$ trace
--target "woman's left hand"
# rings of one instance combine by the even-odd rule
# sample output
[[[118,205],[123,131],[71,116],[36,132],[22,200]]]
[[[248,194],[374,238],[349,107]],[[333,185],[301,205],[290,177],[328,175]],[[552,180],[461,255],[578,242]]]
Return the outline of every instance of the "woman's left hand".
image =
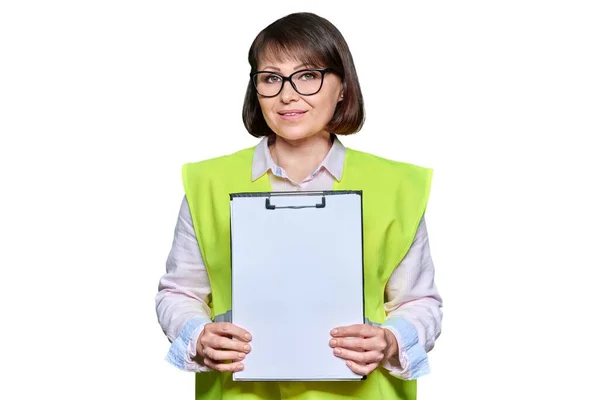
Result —
[[[332,339],[330,341],[330,345],[334,350],[335,355],[345,360],[349,368],[358,375],[367,375],[377,368],[381,362],[390,358],[398,353],[398,343],[393,333],[386,329],[365,324],[354,325],[334,328],[331,332]]]

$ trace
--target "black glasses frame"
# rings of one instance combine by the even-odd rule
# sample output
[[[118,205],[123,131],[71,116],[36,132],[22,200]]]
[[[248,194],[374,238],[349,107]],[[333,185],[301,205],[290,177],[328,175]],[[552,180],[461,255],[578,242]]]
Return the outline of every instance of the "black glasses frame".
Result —
[[[318,68],[313,68],[309,69],[305,69],[297,71],[286,77],[278,73],[271,71],[257,71],[249,74],[252,81],[256,91],[259,95],[263,97],[270,98],[275,97],[280,94],[284,86],[286,81],[288,81],[294,90],[299,94],[303,96],[309,96],[317,94],[321,89],[323,85],[324,79],[327,72],[333,72],[333,68],[316,69]],[[319,88],[314,93],[308,94],[301,93],[293,82],[292,77],[298,74],[308,72],[321,72],[321,82]],[[279,90],[276,94],[267,96],[261,94],[258,90],[256,81],[255,77],[262,73],[267,73],[278,76],[282,79],[281,86]]]

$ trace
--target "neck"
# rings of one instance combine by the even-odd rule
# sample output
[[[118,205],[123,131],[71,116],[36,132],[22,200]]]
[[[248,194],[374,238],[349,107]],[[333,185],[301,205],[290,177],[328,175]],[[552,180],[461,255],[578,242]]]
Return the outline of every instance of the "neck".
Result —
[[[296,182],[300,182],[315,170],[327,155],[332,145],[332,141],[328,132],[327,132],[297,141],[291,141],[281,137],[277,136],[275,142],[270,148],[271,154],[274,160],[280,167],[284,169],[290,178]]]

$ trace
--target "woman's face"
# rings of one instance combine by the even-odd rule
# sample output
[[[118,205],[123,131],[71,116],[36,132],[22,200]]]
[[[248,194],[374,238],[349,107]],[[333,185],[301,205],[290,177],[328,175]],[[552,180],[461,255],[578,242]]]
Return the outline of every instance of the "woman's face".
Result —
[[[280,137],[288,141],[300,141],[316,136],[323,135],[329,138],[329,134],[325,129],[332,117],[338,102],[342,100],[343,87],[340,77],[330,72],[325,74],[322,87],[316,94],[307,96],[301,95],[293,89],[289,81],[285,83],[280,93],[274,97],[264,97],[258,94],[258,98],[262,113],[269,127]],[[299,70],[310,68],[323,68],[328,66],[310,66],[292,59],[281,62],[266,59],[259,61],[258,71],[271,71],[286,77]]]

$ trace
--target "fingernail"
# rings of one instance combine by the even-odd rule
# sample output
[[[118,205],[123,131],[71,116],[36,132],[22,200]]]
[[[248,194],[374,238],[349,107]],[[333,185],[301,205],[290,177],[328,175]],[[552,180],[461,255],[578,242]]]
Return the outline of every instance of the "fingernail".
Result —
[[[348,367],[352,367],[352,362],[348,361],[346,363]]]
[[[334,352],[335,354],[340,355],[342,353],[341,349],[337,348],[334,350]]]
[[[245,351],[250,351],[250,346],[249,345],[245,345],[244,348]]]
[[[337,340],[333,339],[330,341],[330,345],[332,346],[336,346],[337,344]]]
[[[235,369],[238,371],[244,370],[242,369],[244,368],[243,364],[241,364]]]
[[[245,335],[245,339],[248,340],[250,340],[251,339],[251,335],[247,333]]]
[[[338,333],[338,329],[333,329],[331,332],[331,334],[336,335]]]
[[[238,355],[239,359],[243,359],[245,357],[245,353],[239,353]]]

